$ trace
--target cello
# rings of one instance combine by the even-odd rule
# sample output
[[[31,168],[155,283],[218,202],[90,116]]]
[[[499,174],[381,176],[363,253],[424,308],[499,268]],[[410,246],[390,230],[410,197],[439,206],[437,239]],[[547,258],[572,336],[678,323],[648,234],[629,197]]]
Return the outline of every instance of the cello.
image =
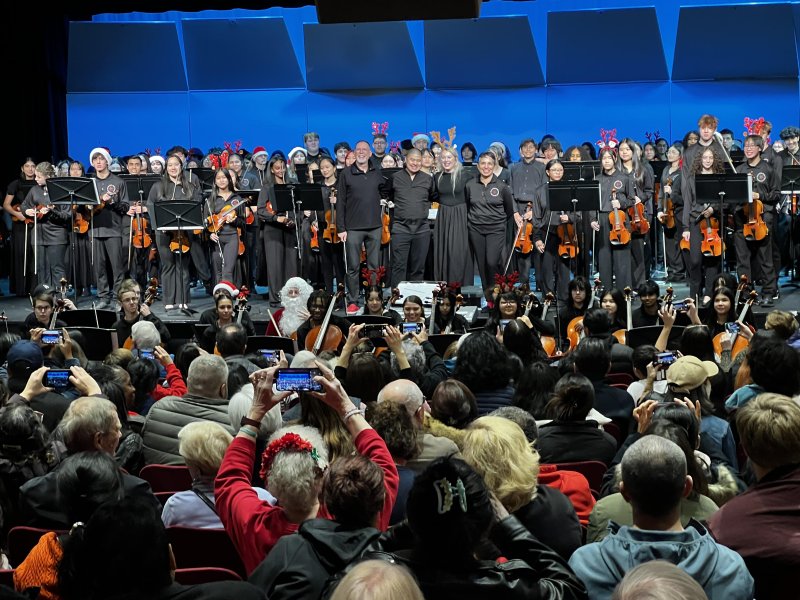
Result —
[[[631,288],[626,286],[623,290],[624,298],[625,296],[626,320],[626,329],[624,330],[620,329],[616,331],[612,332],[612,334],[620,344],[626,344],[626,332],[633,328],[632,319],[632,297],[633,293]],[[673,288],[669,288],[670,291]]]
[[[749,174],[750,187],[751,193],[747,203],[744,205],[743,210],[746,221],[743,226],[743,234],[746,241],[758,241],[762,240],[768,235],[769,231],[767,226],[763,219],[763,215],[764,209],[762,201],[754,196],[758,192],[753,192],[752,171]]]
[[[548,357],[554,357],[557,353],[557,344],[555,338],[552,336],[540,336],[541,345]],[[555,299],[553,292],[547,292],[544,297],[542,304],[542,311],[540,317],[543,322],[547,315],[548,310],[551,304]]]
[[[583,315],[572,318],[567,327],[567,338],[569,342],[569,346],[568,351],[573,350],[584,336],[583,331]],[[601,282],[599,278],[596,278],[589,301],[585,304],[584,313],[590,308],[593,307],[597,293],[601,290]]]
[[[312,352],[317,356],[322,350],[336,351],[346,337],[340,328],[334,325],[330,325],[330,320],[335,304],[344,294],[344,285],[340,283],[337,287],[337,293],[331,299],[325,316],[321,325],[311,329],[305,339],[305,349]]]
[[[752,290],[744,304],[738,317],[736,323],[737,327],[729,329],[730,324],[726,322],[726,328],[730,336],[731,348],[731,361],[743,350],[748,347],[749,341],[744,337],[739,335],[740,328],[749,326],[743,320],[748,310],[757,299],[758,295],[756,291]],[[722,344],[722,337],[725,333],[719,333],[713,339],[713,345],[715,353],[720,357],[723,351]]]
[[[631,239],[631,234],[625,225],[626,221],[625,211],[615,208],[609,214],[608,218],[610,223],[609,239],[611,244],[615,246],[620,246],[628,244]],[[612,201],[617,200],[617,194],[616,190],[612,190]]]

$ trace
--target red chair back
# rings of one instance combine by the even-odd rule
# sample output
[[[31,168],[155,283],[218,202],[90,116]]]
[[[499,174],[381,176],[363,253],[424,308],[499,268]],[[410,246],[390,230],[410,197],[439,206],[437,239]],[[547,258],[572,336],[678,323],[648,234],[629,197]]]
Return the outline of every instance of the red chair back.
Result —
[[[602,426],[605,432],[614,437],[617,443],[617,448],[620,448],[624,440],[621,430],[618,424],[612,421],[612,422],[607,423]]]
[[[8,556],[10,564],[15,567],[19,565],[28,555],[33,547],[36,546],[43,535],[54,530],[22,526],[12,527],[7,536]],[[55,531],[60,534],[66,531]]]
[[[192,479],[187,466],[179,466],[153,464],[144,466],[140,472],[139,477],[149,483],[154,493],[163,492],[174,492],[183,491],[191,489]]]
[[[612,385],[616,383],[625,384],[626,387],[632,383],[637,380],[629,373],[608,373],[606,376],[606,380],[608,384]]]
[[[597,461],[582,461],[584,462],[556,463],[557,469],[565,471],[575,471],[584,475],[588,481],[591,491],[599,494],[602,487],[603,478],[607,470],[606,466],[603,462]]]
[[[246,578],[247,574],[240,558],[230,538],[224,529],[205,529],[174,526],[166,529],[169,542],[171,543],[176,562],[176,566],[180,569],[210,567],[227,569],[239,574],[242,578]]]
[[[213,567],[197,568],[177,569],[175,572],[175,581],[180,584],[185,585],[193,585],[223,581],[242,581],[242,578],[235,572],[228,569]]]

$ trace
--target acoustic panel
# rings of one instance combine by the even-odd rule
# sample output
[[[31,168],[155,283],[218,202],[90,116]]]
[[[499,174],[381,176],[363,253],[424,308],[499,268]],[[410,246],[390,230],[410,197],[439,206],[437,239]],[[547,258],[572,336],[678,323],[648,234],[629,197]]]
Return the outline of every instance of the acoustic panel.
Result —
[[[552,84],[577,83],[599,83],[665,81],[669,79],[655,7],[604,10],[593,10],[562,12],[548,13],[547,53],[547,83]]]
[[[305,82],[283,18],[244,18],[240,19],[187,19],[182,21],[183,34],[189,90],[226,90],[305,88]]]
[[[186,77],[175,23],[170,22],[136,23],[112,23],[74,22],[70,25],[67,83],[67,93],[84,92],[162,92],[183,91],[187,89]],[[132,57],[140,57],[144,51],[152,58],[144,68],[128,68]]]
[[[424,27],[426,79],[427,89],[461,89],[526,87],[544,84],[544,77],[528,19],[525,15],[467,20],[425,21]],[[463,62],[456,62],[453,53],[453,40],[458,40],[459,45],[470,48],[469,67]],[[502,60],[498,60],[497,48],[503,47]]]
[[[385,23],[360,23],[323,25],[315,24],[304,24],[307,87],[311,91],[372,90],[383,89],[422,89],[424,84],[419,65],[409,34],[408,26],[402,22]]]
[[[408,0],[400,2],[377,2],[373,0],[316,0],[318,22],[322,24],[364,22],[421,20],[465,18],[476,18],[480,16],[481,0]]]
[[[191,148],[189,108],[186,93],[145,93],[67,94],[67,116],[69,132],[69,155],[79,160],[88,168],[88,155],[91,149],[100,146],[109,148],[112,156],[125,156],[148,149],[154,150],[159,147],[163,151],[177,143]]]
[[[792,6],[788,4],[755,4],[746,5],[681,7],[672,73],[672,81],[739,79],[765,79],[798,77],[797,41]]]

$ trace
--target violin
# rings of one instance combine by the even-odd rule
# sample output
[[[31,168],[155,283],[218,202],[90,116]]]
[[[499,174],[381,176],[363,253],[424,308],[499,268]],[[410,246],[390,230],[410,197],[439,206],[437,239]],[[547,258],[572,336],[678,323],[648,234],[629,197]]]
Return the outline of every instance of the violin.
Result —
[[[640,235],[646,235],[650,229],[649,223],[646,217],[644,203],[639,202],[635,204],[627,210],[630,216],[631,226],[631,232]]]
[[[384,246],[390,243],[391,239],[391,233],[390,228],[391,220],[389,212],[388,203],[382,207],[382,218],[381,245]]]
[[[620,344],[626,344],[626,331],[633,329],[632,320],[632,297],[633,295],[631,287],[624,287],[623,294],[625,298],[626,308],[626,330],[621,329],[613,332],[612,334]],[[672,288],[668,288],[668,293],[671,293]]]
[[[244,238],[243,234],[242,229],[237,227],[238,245],[237,252],[238,256],[243,256],[245,252],[245,247]]]
[[[611,227],[609,233],[609,239],[611,244],[617,246],[625,245],[629,243],[631,239],[631,234],[625,225],[626,221],[625,212],[615,208],[609,214],[609,220]],[[612,190],[612,200],[616,200],[616,190]]]
[[[244,201],[237,197],[232,199],[230,203],[225,205],[218,213],[210,215],[206,220],[207,224],[206,226],[209,232],[214,233],[219,233],[226,223],[227,224],[232,223],[235,219],[235,212]]]
[[[665,194],[664,211],[661,221],[664,228],[670,230],[676,227],[674,212],[674,205],[670,194]],[[670,176],[667,180],[666,185],[671,187],[673,183],[673,180]]]
[[[767,226],[763,219],[763,202],[759,199],[754,199],[751,194],[746,204],[744,205],[743,210],[746,221],[743,227],[743,232],[744,238],[748,241],[758,241],[762,240],[768,235],[769,231]],[[751,189],[752,191],[752,170],[750,174]]]
[[[704,257],[719,257],[722,253],[724,249],[724,245],[719,233],[719,221],[715,218],[704,218],[699,225],[700,229],[703,234],[703,238],[701,244],[701,251]]]
[[[732,328],[728,327],[732,324],[725,323],[729,333],[731,344],[731,358],[732,360],[743,350],[748,347],[749,341],[744,337],[739,335],[739,332],[742,327],[749,327],[743,320],[747,311],[757,299],[758,295],[756,291],[752,290],[744,304],[735,324]],[[723,351],[722,344],[722,339],[723,333],[719,333],[713,339],[714,352],[721,357]]]
[[[577,237],[573,223],[563,223],[557,226],[556,232],[559,238],[558,255],[563,259],[575,259],[579,251]]]
[[[735,293],[734,306],[738,308],[740,302],[740,298],[743,292],[745,292],[750,288],[749,283],[748,276],[742,273],[739,284]]]
[[[323,233],[323,239],[327,242],[334,244],[342,243],[338,236],[338,232],[336,222],[336,203],[334,202],[329,210],[325,211],[325,220],[327,224],[325,231]],[[329,186],[329,197],[336,199],[336,190],[335,186]]]
[[[344,285],[340,283],[337,287],[337,293],[331,298],[330,303],[325,316],[321,325],[313,328],[307,335],[305,339],[305,349],[312,352],[316,355],[325,350],[336,351],[345,339],[345,335],[340,328],[329,323],[335,304],[344,294]]]
[[[190,251],[190,241],[188,235],[183,231],[170,231],[171,239],[169,246],[170,252],[184,254]]]
[[[531,222],[526,219],[521,226],[516,239],[515,246],[515,251],[521,254],[526,255],[531,253],[533,246],[533,242],[532,238],[533,232],[533,226]],[[532,202],[528,202],[526,212],[532,209]]]
[[[131,237],[133,246],[138,249],[149,248],[152,244],[152,239],[150,235],[147,231],[150,222],[144,217],[137,213],[135,217],[131,222]]]
[[[114,184],[109,184],[106,189],[106,191],[100,198],[100,202],[91,209],[93,214],[97,214],[103,210],[107,204],[113,204],[117,195],[118,191]]]

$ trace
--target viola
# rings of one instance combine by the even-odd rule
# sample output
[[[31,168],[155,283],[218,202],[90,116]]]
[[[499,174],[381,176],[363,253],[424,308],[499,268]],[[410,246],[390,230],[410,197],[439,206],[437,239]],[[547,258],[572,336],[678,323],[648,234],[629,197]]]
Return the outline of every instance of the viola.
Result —
[[[719,257],[722,253],[724,249],[724,244],[721,239],[719,232],[719,221],[715,218],[704,218],[699,225],[700,229],[703,234],[703,238],[701,244],[701,251],[704,257]]]
[[[646,217],[644,204],[640,202],[629,208],[628,212],[630,216],[631,226],[631,232],[640,235],[646,235],[650,229],[649,223]]]
[[[577,255],[579,251],[575,229],[574,225],[570,223],[565,223],[558,225],[556,231],[559,238],[558,255],[563,259],[574,259]]]
[[[321,325],[313,328],[307,335],[305,339],[305,349],[316,354],[324,350],[335,351],[339,348],[345,338],[345,334],[336,326],[329,323],[335,304],[344,294],[344,285],[340,283],[336,294],[332,297],[324,319]]]
[[[515,251],[521,254],[526,255],[531,253],[533,246],[533,242],[532,238],[533,232],[533,226],[531,222],[526,219],[521,226],[516,239],[515,246]],[[531,210],[532,206],[531,201],[527,205],[527,210]]]
[[[763,214],[764,208],[761,199],[754,199],[751,194],[746,204],[744,205],[743,210],[746,221],[743,227],[743,232],[744,238],[748,241],[758,241],[762,240],[768,235],[769,231],[767,226],[763,219]],[[752,185],[752,171],[751,173],[751,187]]]
[[[171,240],[169,244],[169,248],[171,252],[176,253],[184,254],[190,251],[190,241],[188,235],[183,231],[170,231]]]
[[[749,341],[744,337],[739,335],[737,331],[730,331],[731,345],[731,359],[735,358],[743,350],[748,347]],[[752,290],[748,298],[745,302],[739,315],[736,322],[739,330],[743,327],[749,327],[744,321],[746,313],[757,299],[758,295],[756,291]],[[721,356],[723,350],[722,345],[722,339],[723,333],[719,333],[713,339],[713,344],[714,350],[717,355]]]
[[[342,243],[338,236],[338,232],[336,222],[336,203],[334,202],[329,210],[325,211],[325,220],[327,224],[325,231],[323,233],[323,238],[326,242],[334,244]],[[336,198],[336,190],[335,186],[329,186],[329,197]]]
[[[609,233],[609,239],[611,244],[617,246],[625,245],[629,243],[631,239],[631,234],[625,224],[626,220],[625,212],[618,209],[614,209],[609,214],[609,220],[611,227]],[[616,200],[616,190],[612,190],[612,200]]]

